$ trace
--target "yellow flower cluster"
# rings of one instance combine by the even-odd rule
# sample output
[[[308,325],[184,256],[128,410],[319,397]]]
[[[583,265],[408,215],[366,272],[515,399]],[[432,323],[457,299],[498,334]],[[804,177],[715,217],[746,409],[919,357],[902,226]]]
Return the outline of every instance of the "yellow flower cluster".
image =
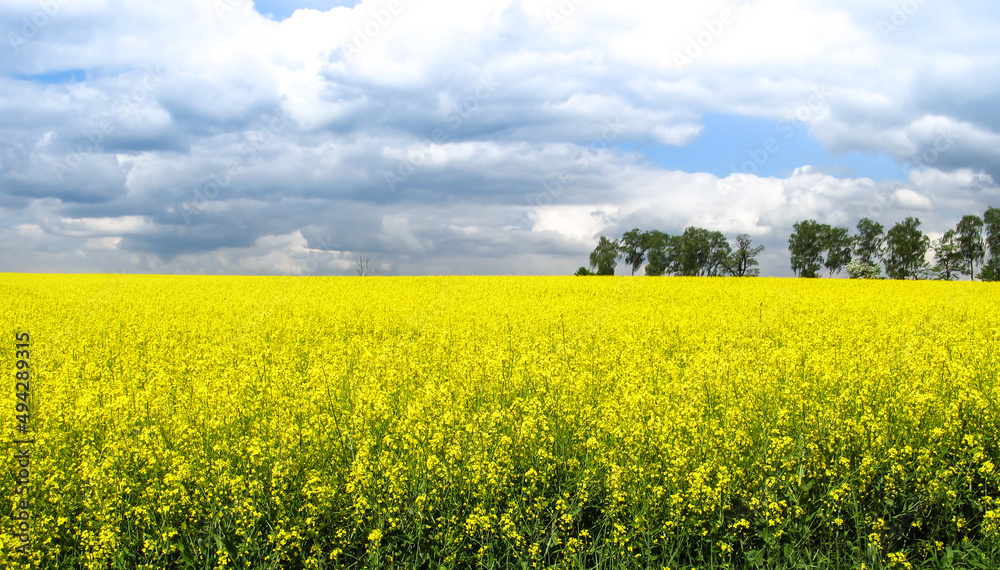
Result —
[[[18,500],[8,475],[1,487],[0,547],[14,568],[203,567],[375,568],[380,567],[672,567],[823,566],[910,567],[944,552],[985,552],[1000,547],[1000,409],[1000,289],[992,284],[761,279],[498,277],[343,278],[0,275],[0,366],[13,371],[15,332],[29,330],[33,339],[32,554],[13,554],[19,540],[9,522]],[[12,409],[14,383],[9,373],[3,409]]]

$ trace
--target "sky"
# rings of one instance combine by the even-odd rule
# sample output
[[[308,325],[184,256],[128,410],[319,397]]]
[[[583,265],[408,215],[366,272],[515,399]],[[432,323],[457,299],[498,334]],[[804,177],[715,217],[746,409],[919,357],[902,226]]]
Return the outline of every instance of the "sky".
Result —
[[[688,225],[750,236],[766,248],[760,257],[762,275],[791,276],[787,243],[794,222],[809,219],[852,228],[865,216],[888,226],[914,215],[931,238],[1000,202],[1000,18],[994,1],[896,0],[659,0],[268,0],[0,0],[0,260],[0,272],[350,275],[358,255],[367,255],[378,275],[471,274],[530,275],[570,274],[586,262],[600,235],[616,238],[633,227],[679,233]]]

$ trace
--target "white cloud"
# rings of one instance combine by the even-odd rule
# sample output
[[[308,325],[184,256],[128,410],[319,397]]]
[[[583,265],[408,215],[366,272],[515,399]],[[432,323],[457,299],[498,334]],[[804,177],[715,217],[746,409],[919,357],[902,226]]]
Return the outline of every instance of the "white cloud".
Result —
[[[933,206],[930,200],[926,197],[906,188],[900,188],[893,193],[892,198],[893,205],[904,210],[931,210]]]
[[[408,254],[423,254],[429,249],[433,249],[433,243],[419,239],[410,227],[410,221],[408,216],[400,214],[386,215],[382,221],[382,229],[380,236],[384,247],[391,251],[398,251]]]
[[[780,255],[792,223],[811,217],[848,226],[867,215],[889,224],[918,211],[929,232],[941,233],[961,216],[1000,203],[1000,80],[995,9],[982,0],[956,4],[924,3],[886,34],[879,22],[893,19],[897,1],[814,1],[602,2],[402,0],[393,14],[386,0],[365,0],[353,8],[302,9],[280,22],[260,16],[249,2],[225,2],[234,9],[220,14],[216,2],[189,0],[168,3],[89,0],[67,3],[12,56],[0,60],[0,194],[0,263],[17,270],[153,270],[181,272],[349,272],[351,251],[376,250],[386,268],[402,272],[570,272],[582,263],[594,237],[638,226],[679,232],[688,224],[760,237],[769,247],[766,272],[788,274]],[[660,168],[635,147],[686,147],[705,137],[705,114],[793,119],[829,153],[809,162],[828,165],[855,151],[882,156],[912,168],[905,181],[833,176],[802,164],[756,176],[727,176]],[[0,3],[0,38],[21,34],[17,24],[39,8],[35,2]],[[84,81],[63,81],[59,73],[82,69]],[[384,174],[402,170],[401,183],[388,186]],[[733,148],[744,145],[742,133],[732,131]]]
[[[149,220],[142,216],[125,216],[116,218],[79,218],[75,219],[61,218],[51,229],[68,236],[81,237],[117,237],[123,234],[139,232],[151,227]]]
[[[535,223],[531,229],[535,232],[555,232],[562,236],[580,240],[588,244],[594,237],[619,218],[620,214],[614,204],[590,205],[567,205],[543,206],[538,208],[535,215]]]

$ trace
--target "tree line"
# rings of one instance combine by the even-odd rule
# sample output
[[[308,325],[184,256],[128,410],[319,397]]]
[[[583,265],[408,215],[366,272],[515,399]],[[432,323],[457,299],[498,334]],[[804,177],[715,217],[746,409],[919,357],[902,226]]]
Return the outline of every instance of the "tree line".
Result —
[[[865,217],[857,223],[855,236],[847,227],[822,224],[813,219],[796,222],[788,242],[792,269],[798,277],[816,278],[824,268],[830,276],[846,271],[850,278],[877,279],[885,277],[892,279],[932,279],[953,280],[967,275],[971,280],[1000,281],[1000,208],[989,207],[983,216],[966,215],[940,238],[933,241],[920,230],[921,220],[911,215],[886,231],[885,226]],[[645,274],[651,276],[759,276],[759,264],[756,258],[764,249],[763,245],[755,246],[749,234],[739,234],[733,244],[721,232],[688,226],[680,236],[656,230],[643,231],[637,228],[624,233],[620,239],[612,239],[602,235],[589,259],[590,267],[579,267],[575,275],[613,275],[620,259],[634,274],[645,264]],[[934,263],[927,262],[928,251],[933,252]]]
[[[857,223],[857,235],[850,235],[848,228],[821,224],[813,219],[797,222],[789,239],[790,265],[797,276],[816,278],[823,267],[832,275],[845,270],[851,278],[882,278],[882,266],[887,277],[893,279],[932,279],[953,280],[967,274],[971,280],[1000,281],[1000,209],[990,206],[982,217],[975,215],[964,215],[954,229],[950,229],[939,239],[933,241],[920,230],[921,220],[911,216],[897,223],[888,231],[880,224],[868,218],[863,218]],[[926,261],[927,251],[934,251],[934,264]]]
[[[613,275],[620,259],[630,268],[633,276],[646,262],[645,273],[650,276],[676,275],[681,276],[759,276],[759,264],[756,258],[764,249],[763,245],[754,246],[749,234],[740,234],[732,245],[721,232],[695,227],[687,227],[681,235],[673,235],[657,230],[643,231],[637,228],[624,233],[621,239],[611,239],[601,234],[597,247],[590,255],[590,269],[581,266],[575,275]]]

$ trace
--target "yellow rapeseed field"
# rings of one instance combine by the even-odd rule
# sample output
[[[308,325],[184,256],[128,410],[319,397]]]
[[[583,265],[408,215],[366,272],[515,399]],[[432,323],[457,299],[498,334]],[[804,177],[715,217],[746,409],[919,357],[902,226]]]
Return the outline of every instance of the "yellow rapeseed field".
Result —
[[[1000,287],[991,284],[838,280],[548,277],[305,277],[61,276],[0,274],[0,367],[3,373],[0,558],[14,568],[600,568],[949,567],[1000,562],[999,459]],[[30,449],[30,541],[20,538],[21,449]],[[18,409],[17,360],[31,368],[29,401]],[[23,332],[30,335],[30,357],[22,360],[15,345]]]

